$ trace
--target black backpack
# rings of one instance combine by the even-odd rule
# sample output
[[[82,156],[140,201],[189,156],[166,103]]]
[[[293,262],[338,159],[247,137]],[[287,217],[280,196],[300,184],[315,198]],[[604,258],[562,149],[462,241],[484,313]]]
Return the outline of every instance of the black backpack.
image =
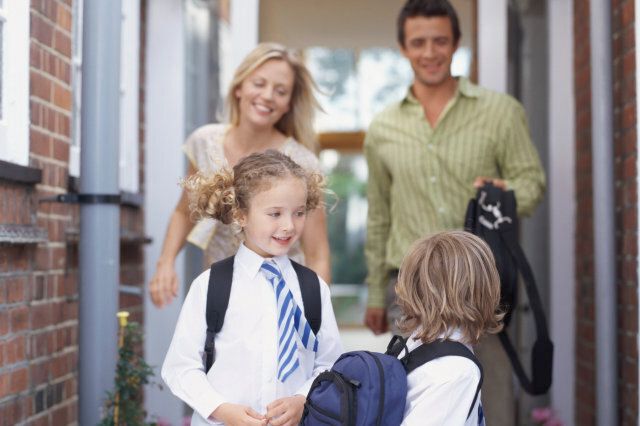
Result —
[[[553,344],[549,337],[546,320],[532,270],[519,244],[517,208],[514,191],[505,191],[488,183],[477,190],[476,198],[469,201],[465,218],[465,230],[478,236],[487,242],[495,258],[501,281],[501,307],[505,313],[504,323],[506,328],[510,322],[513,310],[517,302],[518,274],[522,275],[523,280],[534,318],[537,337],[532,349],[531,360],[531,380],[526,374],[506,330],[501,331],[498,336],[510,360],[516,375],[525,391],[532,395],[540,395],[546,393],[551,386],[552,378]]]
[[[203,360],[205,367],[205,372],[209,371],[215,360],[215,336],[222,328],[229,301],[233,274],[234,256],[227,258],[212,264],[210,271],[207,296],[206,312],[207,328],[204,350]],[[319,277],[312,270],[291,260],[292,265],[298,278],[303,302],[305,316],[313,332],[317,335],[321,325],[321,299]]]

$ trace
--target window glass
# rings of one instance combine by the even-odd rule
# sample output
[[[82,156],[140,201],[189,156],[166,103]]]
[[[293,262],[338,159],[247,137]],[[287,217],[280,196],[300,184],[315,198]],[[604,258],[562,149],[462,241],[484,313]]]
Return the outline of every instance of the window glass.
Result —
[[[320,155],[321,166],[328,179],[329,188],[336,196],[328,195],[328,201],[329,209],[327,217],[329,238],[331,250],[332,277],[334,282],[346,284],[363,284],[366,274],[366,268],[364,260],[364,247],[367,204],[366,196],[367,166],[363,155],[359,153],[342,153],[336,150],[323,150]]]
[[[320,90],[319,99],[324,111],[316,115],[316,124],[317,131],[347,131],[359,128],[357,101],[357,86],[355,66],[355,56],[353,50],[343,49],[331,49],[316,47],[305,50],[306,63]]]

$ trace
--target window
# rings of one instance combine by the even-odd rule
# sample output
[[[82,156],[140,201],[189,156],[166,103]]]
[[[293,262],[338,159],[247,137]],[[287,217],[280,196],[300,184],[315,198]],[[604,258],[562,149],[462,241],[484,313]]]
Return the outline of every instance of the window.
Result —
[[[28,165],[29,151],[29,92],[29,2],[24,1],[0,1],[0,159],[22,165]]]
[[[120,113],[120,186],[123,191],[138,192],[139,188],[139,67],[140,60],[139,49],[140,40],[139,36],[140,30],[140,0],[122,1],[123,17],[121,36]]]
[[[120,147],[119,178],[121,191],[138,192],[139,188],[139,64],[140,43],[139,39],[140,27],[140,0],[128,0],[122,2],[121,52],[120,57]],[[73,118],[73,137],[70,164],[70,175],[79,176],[80,172],[81,126],[82,41],[82,0],[74,2],[73,86],[74,95]]]

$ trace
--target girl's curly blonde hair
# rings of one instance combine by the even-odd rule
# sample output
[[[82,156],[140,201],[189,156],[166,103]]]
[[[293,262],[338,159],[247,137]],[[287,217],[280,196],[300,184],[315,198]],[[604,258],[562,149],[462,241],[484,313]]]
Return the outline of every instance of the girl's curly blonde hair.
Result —
[[[182,185],[189,195],[189,207],[195,219],[214,218],[225,224],[239,223],[241,212],[247,212],[249,207],[251,198],[257,193],[269,189],[275,180],[291,177],[298,178],[305,182],[307,190],[306,210],[310,211],[324,205],[322,201],[326,179],[319,173],[306,170],[286,155],[276,150],[268,150],[261,153],[253,153],[239,161],[231,170],[224,168],[213,174],[198,172],[183,181]]]
[[[416,338],[428,343],[438,339],[442,334],[446,340],[456,328],[462,332],[462,343],[476,344],[484,333],[496,333],[501,330],[503,314],[499,312],[500,290],[500,280],[493,255],[487,244],[480,238],[470,233],[461,231],[449,231],[435,234],[417,241],[410,249],[402,263],[396,287],[397,300],[405,316],[397,323],[401,331],[409,333],[419,330]]]

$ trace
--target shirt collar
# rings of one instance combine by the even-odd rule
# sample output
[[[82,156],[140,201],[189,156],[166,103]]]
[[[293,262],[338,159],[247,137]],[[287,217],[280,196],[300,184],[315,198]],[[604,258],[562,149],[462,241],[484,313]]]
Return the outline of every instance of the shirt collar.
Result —
[[[265,260],[273,260],[276,264],[282,273],[284,273],[284,269],[290,265],[290,261],[286,255],[273,257],[274,258],[264,258],[249,248],[242,242],[235,256],[235,261],[240,263],[247,271],[250,277],[255,278],[258,273],[260,273],[260,268]]]
[[[480,95],[480,90],[478,86],[470,82],[469,78],[460,76],[461,77],[455,77],[458,82],[457,88],[455,93],[454,98],[460,95],[469,98],[478,98]],[[419,103],[412,91],[412,84],[408,89],[403,102],[406,102],[415,104]]]
[[[421,345],[423,342],[415,337],[421,332],[421,328],[417,328],[411,335],[407,342],[406,341],[407,349],[410,351]],[[457,329],[453,329],[447,339],[453,341],[459,341],[463,338],[460,329],[456,328]],[[437,339],[441,339],[445,337],[445,333],[442,333]]]

